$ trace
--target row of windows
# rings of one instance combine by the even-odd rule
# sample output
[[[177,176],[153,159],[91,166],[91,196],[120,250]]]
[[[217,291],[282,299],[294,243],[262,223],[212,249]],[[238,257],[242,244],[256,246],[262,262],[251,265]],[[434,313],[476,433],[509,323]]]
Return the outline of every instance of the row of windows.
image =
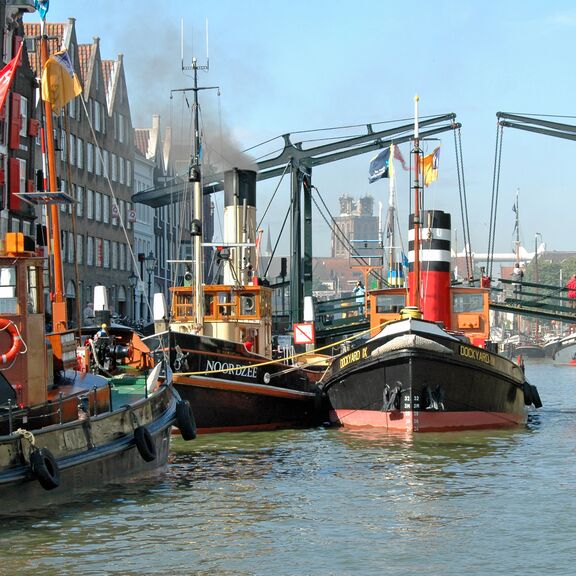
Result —
[[[81,218],[85,216],[87,219],[105,223],[112,221],[112,225],[119,225],[123,223],[127,229],[131,229],[135,217],[132,205],[124,200],[119,199],[115,202],[109,195],[77,185],[75,187],[75,194],[71,193],[70,195],[76,198],[76,216]],[[72,214],[73,210],[73,203],[68,204],[61,204],[60,210],[64,213]],[[66,181],[62,181],[61,186],[63,192],[66,192],[67,185]]]
[[[87,105],[88,115],[95,131],[104,134],[106,133],[106,123],[107,115],[106,106],[100,102],[89,98]],[[114,139],[121,143],[128,142],[127,136],[130,128],[128,120],[123,114],[116,112],[109,118],[113,125]],[[80,122],[82,114],[82,108],[81,103],[77,103],[75,98],[68,105],[68,116]]]
[[[132,184],[132,162],[129,160],[108,151],[95,148],[93,144],[89,142],[86,143],[80,138],[70,133],[69,158],[70,165],[76,166],[80,169],[86,169],[89,173],[93,173],[99,176],[108,176],[112,181],[131,186]],[[61,129],[60,144],[60,158],[65,163],[67,156],[67,140],[65,131]],[[84,156],[84,150],[86,150],[86,156]]]
[[[129,271],[132,269],[130,252],[126,244],[110,240],[77,234],[75,243],[73,232],[61,231],[61,246],[62,260],[65,262],[83,264],[100,268],[124,271]]]

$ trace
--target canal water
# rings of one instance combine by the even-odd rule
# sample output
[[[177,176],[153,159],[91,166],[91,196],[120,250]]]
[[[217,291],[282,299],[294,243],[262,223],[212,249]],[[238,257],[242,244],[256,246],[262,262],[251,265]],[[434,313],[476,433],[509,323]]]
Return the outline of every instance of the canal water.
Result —
[[[371,431],[333,429],[213,435],[187,443],[175,440],[169,468],[161,478],[114,488],[86,497],[72,505],[1,521],[0,574],[85,575],[307,575],[398,574],[455,575],[573,575],[576,558],[576,368],[554,367],[546,361],[531,361],[526,368],[530,381],[538,386],[545,407],[531,414],[528,426],[517,430],[431,434],[407,437]]]

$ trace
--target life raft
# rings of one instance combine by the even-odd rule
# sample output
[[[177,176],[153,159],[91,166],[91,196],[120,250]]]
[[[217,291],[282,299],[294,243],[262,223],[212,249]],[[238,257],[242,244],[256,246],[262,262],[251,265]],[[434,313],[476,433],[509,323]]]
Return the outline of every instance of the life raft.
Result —
[[[0,354],[0,364],[10,364],[15,358],[22,348],[22,339],[15,324],[11,320],[4,318],[0,318],[0,331],[6,330],[12,339],[12,347],[4,354]]]

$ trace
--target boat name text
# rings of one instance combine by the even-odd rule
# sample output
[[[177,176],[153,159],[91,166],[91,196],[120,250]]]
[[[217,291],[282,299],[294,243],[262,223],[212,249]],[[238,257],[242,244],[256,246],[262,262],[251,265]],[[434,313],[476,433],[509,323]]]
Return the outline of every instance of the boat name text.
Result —
[[[479,349],[473,348],[468,346],[460,345],[460,355],[491,365],[495,365],[495,361],[493,357],[489,352]]]
[[[207,360],[206,367],[207,371],[214,371],[229,372],[235,375],[256,379],[257,375],[257,370],[255,367],[247,366],[240,364],[226,363],[219,361]]]
[[[353,351],[347,354],[340,358],[339,363],[339,368],[341,369],[352,363],[354,363],[360,360],[368,357],[368,347],[364,347]]]

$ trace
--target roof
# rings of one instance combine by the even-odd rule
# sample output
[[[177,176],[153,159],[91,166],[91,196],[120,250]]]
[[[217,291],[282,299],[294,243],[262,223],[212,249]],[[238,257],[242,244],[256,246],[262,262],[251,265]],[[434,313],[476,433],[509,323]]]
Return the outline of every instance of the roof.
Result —
[[[24,23],[24,33],[25,37],[35,38],[38,42],[35,42],[35,50],[28,53],[31,68],[37,76],[41,76],[40,53],[40,45],[39,41],[41,33],[41,28],[39,23]],[[60,23],[45,23],[45,33],[48,37],[48,56],[62,49],[65,35],[68,24]]]
[[[134,143],[137,149],[144,157],[148,157],[148,151],[150,136],[150,130],[147,128],[135,128],[134,131]]]
[[[93,44],[78,44],[78,54],[80,70],[81,78],[82,85],[85,85],[88,77],[90,60],[91,59]]]

